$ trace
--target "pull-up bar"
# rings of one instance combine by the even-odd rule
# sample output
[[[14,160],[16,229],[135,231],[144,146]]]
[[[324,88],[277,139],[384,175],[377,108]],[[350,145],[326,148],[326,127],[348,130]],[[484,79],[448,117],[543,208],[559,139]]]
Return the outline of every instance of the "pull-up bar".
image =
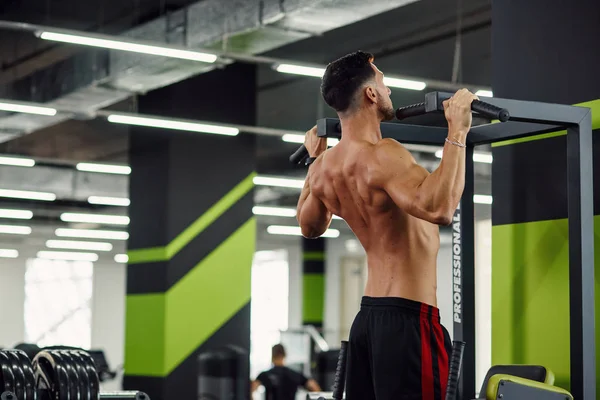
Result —
[[[402,120],[407,118],[431,113],[444,111],[443,102],[453,96],[449,93],[435,92],[430,92],[425,95],[425,101],[420,103],[398,108],[395,113],[397,120]],[[471,107],[472,111],[477,113],[488,119],[493,119],[505,122],[509,120],[510,116],[508,110],[493,105],[479,100],[473,100]],[[317,126],[317,135],[320,137],[326,137],[341,138],[341,130],[338,119],[323,119],[318,121]],[[290,161],[294,164],[298,164],[304,161],[308,155],[307,150],[303,144],[295,153],[290,156]],[[385,137],[394,137],[393,131],[389,125],[399,125],[394,123],[381,123],[382,135]],[[436,140],[432,144],[438,144],[442,143],[446,133],[441,139],[439,134],[429,138],[429,140]],[[427,138],[420,138],[419,143],[428,142]],[[411,126],[401,125],[409,130]],[[441,127],[438,132],[442,132]]]

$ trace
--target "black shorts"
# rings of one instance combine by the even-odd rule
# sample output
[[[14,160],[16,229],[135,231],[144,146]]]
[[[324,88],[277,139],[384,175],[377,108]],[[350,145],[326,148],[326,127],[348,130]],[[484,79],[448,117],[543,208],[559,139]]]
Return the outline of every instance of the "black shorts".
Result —
[[[448,332],[440,323],[439,310],[434,307],[418,302],[401,298],[379,298],[363,297],[360,310],[355,319],[350,331],[347,357],[346,400],[400,400],[404,399],[437,400],[444,400],[448,377],[449,361],[452,345]]]

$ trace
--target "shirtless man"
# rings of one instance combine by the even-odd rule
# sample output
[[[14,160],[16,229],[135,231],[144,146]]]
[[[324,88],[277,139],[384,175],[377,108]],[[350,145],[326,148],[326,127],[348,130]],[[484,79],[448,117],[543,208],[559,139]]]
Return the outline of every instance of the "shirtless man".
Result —
[[[447,330],[441,325],[436,296],[436,261],[439,248],[439,225],[450,225],[464,188],[466,136],[471,126],[471,102],[478,97],[463,88],[444,104],[448,133],[439,167],[432,174],[419,165],[407,150],[395,140],[382,138],[379,122],[395,117],[389,90],[383,82],[384,75],[373,63],[373,55],[356,51],[329,64],[323,77],[321,90],[326,103],[337,111],[341,122],[342,138],[334,148],[327,149],[326,139],[316,137],[316,127],[307,132],[305,144],[310,156],[307,175],[297,208],[297,217],[303,236],[310,238],[320,237],[329,226],[334,213],[346,221],[366,251],[368,264],[368,279],[360,310],[353,323],[349,337],[346,394],[346,400],[399,400],[403,399],[442,400],[446,391],[451,343]]]

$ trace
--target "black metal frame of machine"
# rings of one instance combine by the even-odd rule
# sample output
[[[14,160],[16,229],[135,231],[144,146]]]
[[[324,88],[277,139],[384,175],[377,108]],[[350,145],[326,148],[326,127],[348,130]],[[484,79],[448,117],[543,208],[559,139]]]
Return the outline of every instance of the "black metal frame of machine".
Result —
[[[474,176],[473,153],[476,146],[563,130],[567,130],[568,206],[570,325],[570,369],[571,391],[575,400],[596,400],[594,284],[593,171],[592,134],[591,109],[583,107],[500,98],[480,97],[486,102],[474,100],[472,110],[488,118],[500,121],[473,127],[467,137],[465,186],[462,198],[453,220],[453,289],[454,340],[466,342],[459,399],[473,399],[475,395],[475,339],[474,208]],[[393,138],[403,143],[434,145],[443,145],[448,132],[445,128],[384,121],[381,125],[382,137]],[[443,110],[442,102],[452,96],[452,93],[432,92],[425,95],[425,102],[397,109],[396,116],[400,119]],[[317,121],[318,136],[341,138],[339,119],[326,118]],[[289,158],[292,163],[300,163],[307,155],[306,149],[302,146]]]

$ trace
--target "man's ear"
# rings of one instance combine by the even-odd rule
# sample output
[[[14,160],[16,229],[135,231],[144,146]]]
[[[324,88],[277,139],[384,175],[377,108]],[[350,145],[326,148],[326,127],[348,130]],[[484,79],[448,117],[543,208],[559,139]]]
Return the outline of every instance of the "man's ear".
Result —
[[[365,95],[370,102],[373,103],[377,103],[377,98],[378,100],[377,94],[374,87],[370,85],[369,85],[365,87],[364,91]]]

